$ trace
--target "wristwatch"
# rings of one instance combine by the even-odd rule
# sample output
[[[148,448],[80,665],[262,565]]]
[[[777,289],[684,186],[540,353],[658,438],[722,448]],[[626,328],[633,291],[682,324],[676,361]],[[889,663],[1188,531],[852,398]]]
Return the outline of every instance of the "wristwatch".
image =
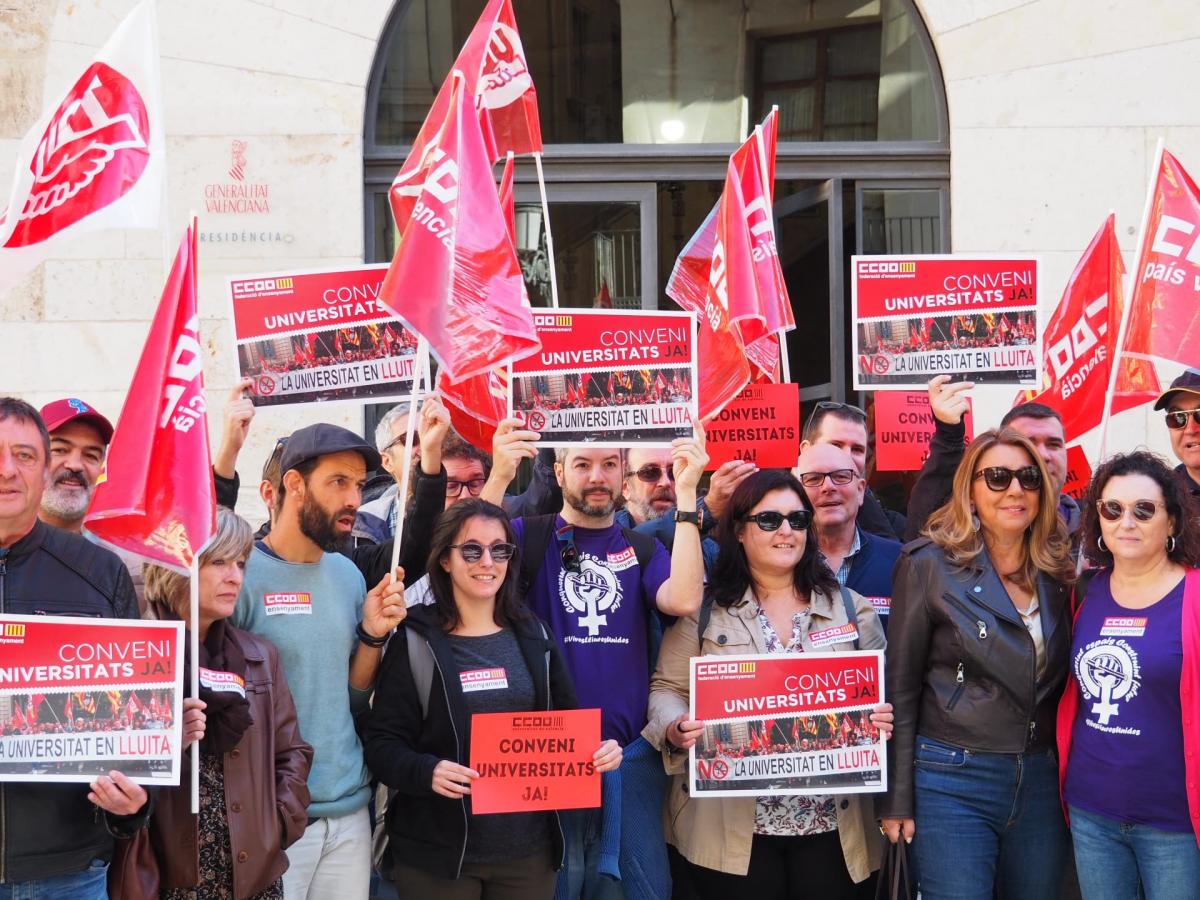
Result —
[[[701,522],[701,514],[699,510],[687,511],[676,509],[674,513],[674,521],[677,523],[688,523],[700,528]]]

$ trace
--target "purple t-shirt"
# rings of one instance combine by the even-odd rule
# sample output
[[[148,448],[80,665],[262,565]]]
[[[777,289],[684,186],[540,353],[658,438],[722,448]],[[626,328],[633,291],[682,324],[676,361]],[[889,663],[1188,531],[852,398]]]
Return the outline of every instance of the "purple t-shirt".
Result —
[[[540,570],[526,600],[531,609],[551,626],[562,647],[567,666],[574,681],[580,707],[602,709],[602,735],[625,746],[638,736],[646,721],[649,689],[649,617],[659,588],[670,576],[670,558],[663,546],[656,542],[655,552],[644,572],[640,569],[634,552],[617,524],[601,529],[573,528],[573,539],[580,556],[580,573],[566,572],[561,561],[564,543],[553,533]],[[524,546],[524,521],[518,518],[513,522],[518,544]],[[556,515],[554,528],[559,529],[567,524]]]
[[[1147,608],[1132,610],[1119,606],[1112,597],[1108,570],[1093,577],[1077,621],[1072,645],[1072,667],[1080,692],[1080,706],[1073,726],[1071,752],[1064,791],[1068,804],[1117,820],[1174,832],[1191,832],[1185,773],[1181,700],[1183,579],[1165,597]]]

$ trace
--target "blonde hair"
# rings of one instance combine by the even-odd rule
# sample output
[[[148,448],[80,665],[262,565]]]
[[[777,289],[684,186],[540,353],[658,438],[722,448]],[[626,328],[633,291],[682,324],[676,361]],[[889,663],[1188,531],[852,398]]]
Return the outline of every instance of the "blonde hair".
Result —
[[[160,613],[168,613],[183,620],[187,618],[189,578],[163,566],[151,564],[143,568],[146,601]],[[247,559],[253,543],[252,529],[246,521],[225,507],[218,507],[215,534],[200,556],[199,562],[201,566],[214,559]]]
[[[961,568],[973,566],[985,548],[983,530],[977,527],[973,511],[972,490],[979,461],[986,452],[996,446],[1015,446],[1025,451],[1041,473],[1038,512],[1026,533],[1024,542],[1025,556],[1022,567],[1015,573],[1003,573],[1026,590],[1035,591],[1038,571],[1067,584],[1075,579],[1075,568],[1071,560],[1070,541],[1065,524],[1057,512],[1058,500],[1044,462],[1028,439],[1011,428],[988,430],[976,436],[969,444],[954,476],[950,499],[931,516],[923,532],[944,551],[952,565]]]

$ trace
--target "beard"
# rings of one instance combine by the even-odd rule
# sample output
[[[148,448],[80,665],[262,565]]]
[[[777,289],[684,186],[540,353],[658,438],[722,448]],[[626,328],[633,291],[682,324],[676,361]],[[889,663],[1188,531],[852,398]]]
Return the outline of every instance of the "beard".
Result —
[[[631,508],[636,513],[636,517],[645,522],[657,520],[663,516],[671,507],[675,506],[676,501],[674,490],[670,488],[660,488],[644,499],[626,500],[626,506]],[[657,508],[654,504],[660,501],[666,502],[668,506],[662,509]]]
[[[349,543],[350,533],[339,533],[336,523],[337,519],[347,515],[354,516],[356,512],[354,508],[346,507],[331,513],[318,503],[311,494],[307,494],[301,507],[299,523],[301,532],[323,550],[327,552],[338,552]]]
[[[563,487],[562,491],[564,499],[569,506],[585,516],[599,518],[603,518],[613,513],[616,507],[615,496],[611,490],[604,488],[589,490],[603,490],[607,495],[607,499],[599,504],[589,503],[584,494],[575,492]]]
[[[64,471],[53,478],[44,492],[41,504],[42,509],[52,516],[63,521],[72,522],[82,520],[88,508],[95,486],[88,486],[83,476],[76,472]],[[82,491],[69,489],[62,486],[68,483],[75,484],[84,487]]]

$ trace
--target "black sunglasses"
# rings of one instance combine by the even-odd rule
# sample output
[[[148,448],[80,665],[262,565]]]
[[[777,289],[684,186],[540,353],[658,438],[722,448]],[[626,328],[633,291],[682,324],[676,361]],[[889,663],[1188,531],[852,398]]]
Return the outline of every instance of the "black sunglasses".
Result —
[[[496,542],[487,547],[477,541],[471,540],[458,545],[450,545],[450,549],[457,549],[465,562],[474,564],[481,560],[485,551],[489,554],[493,562],[500,563],[509,561],[516,552],[516,544],[506,542]]]
[[[1179,430],[1185,428],[1188,422],[1189,415],[1195,424],[1200,425],[1200,409],[1194,409],[1190,410],[1174,410],[1168,411],[1165,415],[1166,425],[1169,430]]]
[[[810,521],[810,513],[806,510],[796,510],[785,514],[775,511],[763,511],[756,514],[746,516],[742,521],[747,522],[754,522],[763,532],[773,532],[779,529],[786,520],[793,531],[803,531],[808,528]]]
[[[1116,522],[1122,519],[1127,508],[1125,504],[1116,500],[1097,500],[1097,509],[1100,515],[1108,521]],[[1148,522],[1154,518],[1159,507],[1154,501],[1146,500],[1137,500],[1129,506],[1135,519],[1141,522]]]
[[[560,558],[563,568],[570,573],[579,574],[582,570],[581,555],[573,540],[573,526],[567,525],[557,530],[556,535],[558,540],[562,546],[560,554]]]
[[[635,471],[628,474],[635,476],[641,481],[647,483],[656,483],[660,481],[664,473],[664,467],[658,464],[647,464]],[[675,480],[675,475],[672,467],[666,467],[665,470],[668,480],[673,484]]]
[[[1042,482],[1041,470],[1035,465],[1030,465],[1015,470],[1007,467],[997,466],[987,467],[976,473],[975,478],[983,478],[988,489],[995,492],[1001,492],[1008,489],[1013,479],[1016,478],[1021,488],[1026,491],[1035,491],[1041,488]]]
[[[857,476],[857,471],[852,469],[840,469],[827,472],[806,472],[800,474],[799,479],[803,486],[816,488],[821,486],[827,477],[834,485],[845,485],[851,483]]]
[[[464,487],[472,497],[478,497],[481,493],[486,483],[486,478],[476,478],[465,481],[461,481],[448,479],[446,483],[446,490],[445,492],[447,497],[455,498],[460,496]]]

